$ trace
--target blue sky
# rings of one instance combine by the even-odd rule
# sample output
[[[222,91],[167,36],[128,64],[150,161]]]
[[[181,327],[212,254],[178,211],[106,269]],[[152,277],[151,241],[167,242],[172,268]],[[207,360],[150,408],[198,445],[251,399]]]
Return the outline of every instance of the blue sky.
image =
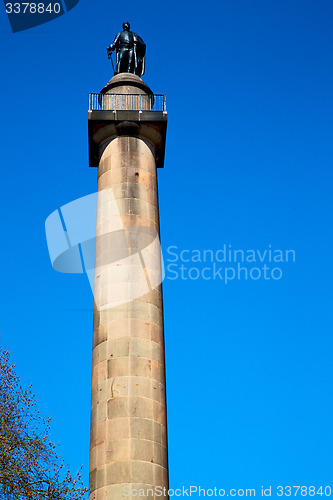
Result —
[[[159,172],[161,236],[167,266],[170,246],[191,250],[220,249],[229,244],[235,249],[293,249],[296,262],[281,263],[281,280],[234,280],[226,284],[221,279],[173,280],[167,270],[164,288],[169,442],[170,487],[196,485],[225,488],[256,488],[281,485],[331,485],[333,459],[332,276],[332,259],[333,5],[330,0],[252,0],[192,2],[115,2],[82,0],[67,14],[40,27],[13,34],[3,7],[0,11],[0,35],[3,47],[1,89],[1,194],[3,243],[0,248],[2,276],[0,343],[10,350],[24,385],[33,385],[42,414],[52,416],[52,438],[60,444],[60,452],[75,471],[83,463],[85,480],[88,476],[92,321],[92,297],[86,276],[57,274],[50,265],[44,229],[45,218],[58,207],[96,190],[97,171],[88,168],[87,113],[89,92],[98,92],[113,75],[105,50],[126,19],[147,44],[146,74],[143,78],[155,92],[167,94],[168,126],[165,168]]]

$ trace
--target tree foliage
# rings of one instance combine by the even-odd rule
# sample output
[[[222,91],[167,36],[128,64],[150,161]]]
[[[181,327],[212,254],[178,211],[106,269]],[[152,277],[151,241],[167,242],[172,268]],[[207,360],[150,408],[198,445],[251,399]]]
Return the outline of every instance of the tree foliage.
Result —
[[[49,436],[50,419],[45,419],[40,416],[36,403],[36,399],[31,389],[22,389],[19,378],[15,373],[14,366],[10,364],[9,353],[0,349],[0,500],[79,500],[83,499],[87,490],[83,488],[80,471],[73,478],[70,472],[66,471],[62,461],[57,454],[56,449]]]

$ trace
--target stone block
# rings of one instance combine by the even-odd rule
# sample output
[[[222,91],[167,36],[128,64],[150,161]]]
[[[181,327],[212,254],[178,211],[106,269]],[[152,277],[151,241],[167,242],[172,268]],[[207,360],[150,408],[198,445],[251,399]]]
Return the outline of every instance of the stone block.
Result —
[[[135,439],[131,438],[131,460],[136,461],[136,460],[150,462],[150,463],[154,462],[154,442],[150,440],[139,439]]]
[[[146,339],[138,338],[132,338],[130,344],[130,355],[136,357],[141,357],[153,360],[160,363],[164,361],[162,357],[163,353],[160,345],[156,343]]]
[[[156,465],[150,462],[138,461],[131,461],[131,478],[132,482],[137,483],[155,484],[155,469]]]
[[[108,341],[104,341],[104,342],[98,344],[93,350],[93,366],[95,366],[100,363],[108,359]]]
[[[108,359],[112,358],[121,357],[125,357],[130,355],[130,351],[131,341],[130,337],[126,337],[124,338],[109,339],[108,342]]]
[[[108,377],[108,371],[107,360],[105,360],[93,366],[92,375],[92,384],[93,388],[95,386],[102,381],[107,379]]]
[[[122,417],[129,417],[131,414],[130,407],[130,403],[129,399],[125,397],[121,398],[122,397],[116,397],[118,398],[113,398],[108,400],[107,405],[107,416],[109,420],[114,419],[118,419]]]
[[[97,469],[105,465],[106,461],[106,446],[105,442],[102,442],[95,446],[90,448],[90,465],[92,469]]]
[[[109,378],[125,376],[132,376],[151,377],[152,372],[151,367],[151,363],[152,363],[150,359],[136,358],[132,356],[127,357],[121,357],[108,360],[108,376]]]
[[[136,397],[149,398],[157,401],[161,401],[160,384],[154,381],[154,380],[142,377],[129,377],[125,383],[127,382],[128,386],[128,392],[132,397]]]
[[[155,431],[154,424],[157,424],[153,420],[144,418],[130,418],[130,434],[131,438],[138,439],[142,439],[154,441],[155,440],[154,429]]]
[[[165,447],[158,443],[154,442],[153,445],[153,462],[165,468],[167,468],[168,464],[167,450]]]
[[[93,332],[93,349],[98,345],[106,340],[107,340],[107,328],[104,326],[106,325],[101,325],[97,327],[96,327]]]
[[[161,289],[159,288],[153,288],[155,289],[149,291],[148,293],[141,296],[134,300],[150,303],[154,305],[162,310],[162,303],[163,305]]]
[[[145,201],[147,201],[149,191],[147,187],[141,184],[125,182],[120,184],[115,185],[111,186],[116,200],[117,199],[139,199]]]
[[[131,215],[121,215],[121,218],[124,228],[131,227],[135,226],[148,227],[155,229],[158,235],[159,233],[159,227],[157,223],[156,222],[146,218],[139,215],[129,214]]]
[[[150,323],[143,320],[131,318],[119,318],[117,319],[103,324],[103,328],[107,329],[108,338],[111,340],[122,338],[134,337],[145,338],[149,339],[150,335]]]
[[[139,417],[143,418],[154,419],[154,400],[140,397],[129,397],[128,400],[128,412],[130,417]]]
[[[93,408],[92,409],[91,416],[91,426],[93,427],[97,425],[99,423],[107,419],[107,403],[106,401],[102,401],[91,407]]]
[[[160,383],[165,385],[165,373],[164,366],[163,362],[159,362],[153,361],[151,363],[151,378]]]
[[[131,459],[132,440],[131,442],[130,439],[120,439],[116,440],[112,440],[107,442],[105,450],[106,450],[106,463],[111,464],[109,463],[116,462],[125,462]]]
[[[106,422],[107,428],[107,434],[104,435],[104,440],[107,436],[108,441],[120,439],[125,439],[130,437],[130,423],[131,419],[127,417],[121,418],[113,418]]]
[[[150,321],[149,328],[150,336],[150,340],[159,344],[163,346],[164,348],[164,336],[163,327],[162,325],[151,322]]]
[[[131,463],[127,461],[128,462],[117,462],[111,463],[106,466],[106,475],[107,485],[119,484],[126,483],[130,483],[132,480],[131,467]]]
[[[97,424],[93,427],[92,425],[91,427],[90,440],[90,444],[91,448],[105,441],[106,431],[107,433],[107,420],[106,420]]]
[[[166,411],[165,404],[155,400],[152,401],[153,405],[153,419],[158,422],[162,424],[166,427],[167,423],[166,420]]]

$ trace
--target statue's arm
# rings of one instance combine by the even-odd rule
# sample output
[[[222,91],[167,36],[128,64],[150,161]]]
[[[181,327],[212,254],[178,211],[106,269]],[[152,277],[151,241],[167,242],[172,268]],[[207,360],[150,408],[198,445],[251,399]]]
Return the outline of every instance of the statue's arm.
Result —
[[[119,39],[120,33],[118,33],[115,38],[113,43],[106,49],[109,51],[114,51],[117,46],[118,41]]]

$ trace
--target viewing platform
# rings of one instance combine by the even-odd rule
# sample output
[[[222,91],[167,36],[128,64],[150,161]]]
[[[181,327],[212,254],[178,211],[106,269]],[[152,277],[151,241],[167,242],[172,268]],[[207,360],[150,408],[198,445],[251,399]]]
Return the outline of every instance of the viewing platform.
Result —
[[[143,111],[166,112],[166,96],[162,94],[121,94],[99,93],[91,93],[89,96],[89,111],[107,111],[134,110]]]
[[[99,155],[100,145],[107,140],[111,140],[118,136],[125,136],[138,137],[153,145],[156,152],[156,165],[161,169],[164,165],[164,157],[167,123],[166,96],[161,94],[143,93],[113,93],[116,89],[110,91],[101,93],[93,93],[89,94],[88,128],[89,134],[89,167],[97,167],[99,163]]]

